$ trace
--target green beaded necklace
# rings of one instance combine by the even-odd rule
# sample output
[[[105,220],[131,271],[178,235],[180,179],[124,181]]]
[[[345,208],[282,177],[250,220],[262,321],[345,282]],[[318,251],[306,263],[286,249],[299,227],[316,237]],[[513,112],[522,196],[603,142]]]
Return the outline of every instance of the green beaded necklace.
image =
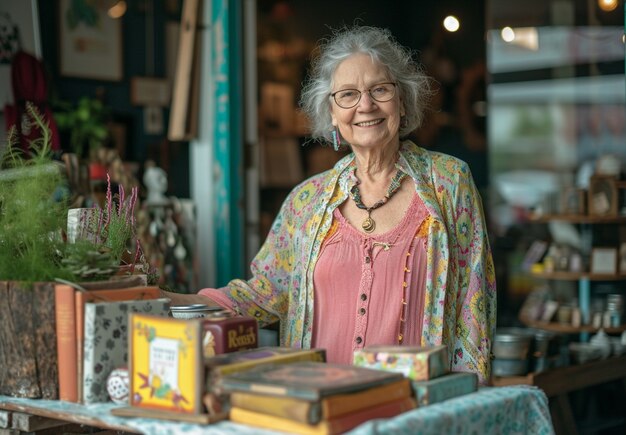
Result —
[[[376,209],[387,203],[392,196],[398,191],[404,178],[408,175],[399,169],[398,169],[392,180],[384,197],[373,205],[368,207],[363,204],[359,187],[360,182],[358,179],[355,185],[350,190],[351,197],[359,209],[365,210],[368,214],[367,218],[362,223],[363,230],[367,233],[373,232],[376,226],[375,222],[371,217],[371,212]]]

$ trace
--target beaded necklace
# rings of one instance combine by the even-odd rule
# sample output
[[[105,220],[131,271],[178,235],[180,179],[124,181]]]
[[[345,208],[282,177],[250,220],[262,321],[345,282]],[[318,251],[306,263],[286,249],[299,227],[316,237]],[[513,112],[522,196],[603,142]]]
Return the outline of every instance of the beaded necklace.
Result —
[[[371,216],[371,212],[376,209],[387,203],[392,196],[398,191],[404,178],[407,174],[398,169],[392,180],[384,197],[373,205],[368,207],[363,204],[359,187],[360,182],[358,179],[355,185],[350,190],[351,197],[358,208],[366,211],[368,215],[362,223],[362,229],[367,233],[372,233],[377,225]]]

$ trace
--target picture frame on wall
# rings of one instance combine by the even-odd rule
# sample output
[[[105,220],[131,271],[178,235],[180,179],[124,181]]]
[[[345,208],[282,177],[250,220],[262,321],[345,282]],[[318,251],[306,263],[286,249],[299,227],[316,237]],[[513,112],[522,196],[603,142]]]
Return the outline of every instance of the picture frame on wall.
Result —
[[[78,3],[70,0],[59,0],[59,50],[60,56],[59,67],[61,76],[108,81],[121,81],[123,77],[122,32],[122,23],[120,19],[111,18],[107,13],[106,2],[81,2],[78,8]]]
[[[597,247],[592,249],[590,270],[591,274],[602,275],[613,275],[617,274],[618,258],[618,253],[616,248],[608,247]]]

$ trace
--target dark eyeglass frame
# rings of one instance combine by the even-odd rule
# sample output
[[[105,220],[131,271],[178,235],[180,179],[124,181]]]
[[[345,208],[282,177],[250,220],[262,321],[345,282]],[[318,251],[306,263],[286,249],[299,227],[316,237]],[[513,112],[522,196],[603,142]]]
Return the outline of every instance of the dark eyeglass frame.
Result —
[[[330,94],[334,101],[340,108],[349,109],[354,107],[358,105],[364,92],[368,93],[371,99],[377,102],[387,102],[394,98],[395,94],[396,96],[397,83],[393,82],[382,82],[374,85],[368,89],[364,91],[357,89],[350,88],[346,89],[342,89],[334,92]],[[337,101],[336,94],[346,91],[354,91],[358,92],[358,97],[356,101],[353,105],[347,106],[343,106]],[[380,100],[376,98],[372,95],[371,90],[381,85],[393,85],[393,92],[390,98],[385,100]]]

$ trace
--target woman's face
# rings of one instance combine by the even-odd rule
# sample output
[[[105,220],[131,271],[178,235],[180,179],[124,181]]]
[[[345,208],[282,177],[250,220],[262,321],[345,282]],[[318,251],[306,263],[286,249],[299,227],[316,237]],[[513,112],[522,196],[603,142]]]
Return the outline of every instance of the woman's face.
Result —
[[[400,119],[404,114],[404,107],[400,100],[398,89],[395,90],[395,95],[391,100],[384,102],[379,102],[373,99],[367,91],[378,84],[392,82],[384,67],[370,58],[368,54],[354,54],[341,63],[334,72],[332,93],[346,89],[358,89],[362,93],[359,101],[354,107],[347,109],[338,106],[332,97],[330,102],[331,108],[332,124],[339,129],[341,136],[353,147],[373,148],[378,147],[397,146],[399,138]]]

